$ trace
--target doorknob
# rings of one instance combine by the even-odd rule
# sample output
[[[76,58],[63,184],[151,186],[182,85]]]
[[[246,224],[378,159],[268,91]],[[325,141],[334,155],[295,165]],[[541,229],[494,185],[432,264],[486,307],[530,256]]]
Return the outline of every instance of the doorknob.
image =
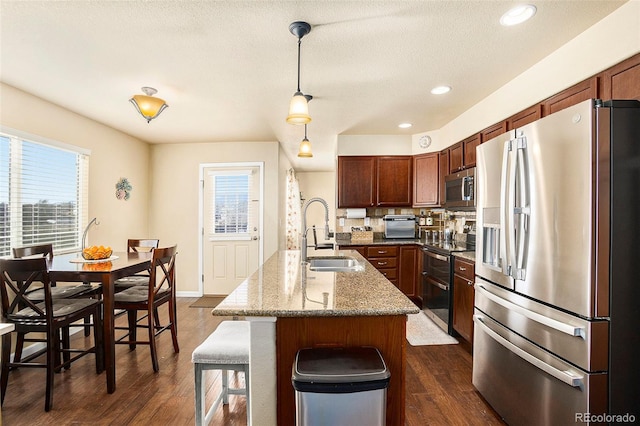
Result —
[[[254,236],[253,235],[252,240],[257,240],[260,238],[258,236]]]

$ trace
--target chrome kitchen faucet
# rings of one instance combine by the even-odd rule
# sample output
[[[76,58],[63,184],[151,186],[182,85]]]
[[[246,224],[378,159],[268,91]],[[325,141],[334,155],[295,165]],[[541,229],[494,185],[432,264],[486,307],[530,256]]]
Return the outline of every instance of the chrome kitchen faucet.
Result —
[[[306,225],[307,222],[306,217],[307,208],[314,202],[319,202],[324,206],[325,212],[325,233],[328,239],[332,236],[332,234],[329,228],[329,210],[327,202],[323,199],[319,197],[315,197],[310,199],[305,203],[302,214],[302,227],[301,252],[301,263],[304,264],[308,262],[307,255],[307,235],[308,229]]]

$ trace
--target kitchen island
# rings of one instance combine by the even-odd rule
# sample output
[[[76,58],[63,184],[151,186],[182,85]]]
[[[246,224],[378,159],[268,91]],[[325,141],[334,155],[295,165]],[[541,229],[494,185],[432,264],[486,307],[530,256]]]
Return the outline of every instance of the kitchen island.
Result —
[[[350,250],[333,252],[324,250],[320,252],[309,251],[309,256],[341,255],[354,257],[362,266],[361,270],[350,272],[312,272],[307,265],[301,265],[299,251],[280,251],[267,260],[254,274],[242,283],[211,312],[216,316],[244,316],[251,322],[250,377],[250,412],[253,425],[295,425],[295,411],[294,392],[291,382],[291,370],[296,353],[300,348],[321,347],[373,346],[379,349],[391,374],[387,396],[386,425],[404,425],[405,413],[405,388],[406,314],[420,312],[416,306],[358,253]]]

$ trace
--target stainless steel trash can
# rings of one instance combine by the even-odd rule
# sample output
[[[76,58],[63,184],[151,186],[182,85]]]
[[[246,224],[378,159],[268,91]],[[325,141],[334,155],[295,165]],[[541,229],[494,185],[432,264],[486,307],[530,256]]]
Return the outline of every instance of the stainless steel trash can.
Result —
[[[322,348],[302,349],[298,351],[292,370],[292,383],[295,390],[296,422],[298,426],[340,425],[351,426],[365,426],[386,425],[386,393],[390,378],[390,374],[379,351],[372,347],[356,347],[354,348]]]

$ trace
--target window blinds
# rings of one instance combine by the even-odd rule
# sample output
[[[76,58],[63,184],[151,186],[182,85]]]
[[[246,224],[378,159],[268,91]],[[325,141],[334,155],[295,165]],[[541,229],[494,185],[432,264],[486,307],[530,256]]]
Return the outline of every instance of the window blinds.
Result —
[[[78,152],[0,132],[0,256],[7,256],[11,254],[11,248],[52,242],[55,252],[79,250],[81,243],[81,234],[87,218],[88,202],[88,155],[82,152]]]

